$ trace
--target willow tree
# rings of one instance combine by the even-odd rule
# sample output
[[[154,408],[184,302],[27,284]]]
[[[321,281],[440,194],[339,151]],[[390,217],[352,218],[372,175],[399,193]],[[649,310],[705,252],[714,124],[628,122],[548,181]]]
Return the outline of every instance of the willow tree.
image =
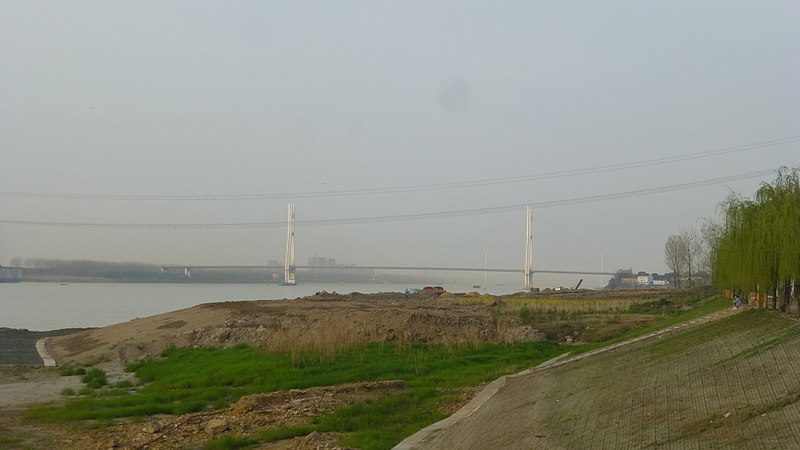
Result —
[[[764,183],[757,191],[753,200],[732,196],[722,205],[725,215],[725,225],[715,244],[714,281],[717,286],[728,287],[740,290],[764,290],[773,296],[773,308],[777,307],[778,290],[782,291],[781,309],[786,310],[793,284],[800,309],[800,211],[800,169],[781,168],[775,181],[771,183]]]

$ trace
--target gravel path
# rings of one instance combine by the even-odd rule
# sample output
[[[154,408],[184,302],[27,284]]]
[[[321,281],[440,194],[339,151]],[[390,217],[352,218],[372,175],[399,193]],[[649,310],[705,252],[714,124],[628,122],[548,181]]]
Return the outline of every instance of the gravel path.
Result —
[[[46,370],[29,368],[13,378],[7,375],[0,378],[0,415],[3,407],[55,401],[63,399],[61,392],[68,387],[77,392],[83,386],[79,376],[62,377],[54,369]]]
[[[555,363],[545,370],[533,370],[520,376],[508,377],[490,398],[478,406],[474,405],[460,419],[418,437],[415,443],[397,448],[460,449],[504,448],[509,449],[609,448],[615,449],[661,447],[694,449],[709,448],[800,448],[800,437],[794,431],[800,415],[800,323],[761,311],[751,311],[734,317],[718,316],[719,321],[692,328],[688,325],[664,334],[629,343],[626,348]]]

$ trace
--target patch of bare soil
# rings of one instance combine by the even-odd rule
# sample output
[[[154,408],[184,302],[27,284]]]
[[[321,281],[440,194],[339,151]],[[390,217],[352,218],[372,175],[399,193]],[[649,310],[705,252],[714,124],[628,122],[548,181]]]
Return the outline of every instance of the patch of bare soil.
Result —
[[[78,377],[61,377],[55,369],[42,367],[4,366],[0,368],[0,448],[50,448],[71,432],[63,427],[40,424],[33,425],[23,419],[28,404],[43,403],[60,403],[63,398],[61,391],[66,388],[78,389],[82,384]]]
[[[40,367],[35,368],[25,367],[5,367],[0,369],[0,407],[23,404],[40,403],[60,400],[63,389],[71,388],[77,392],[83,385],[78,376],[61,377],[55,369]]]

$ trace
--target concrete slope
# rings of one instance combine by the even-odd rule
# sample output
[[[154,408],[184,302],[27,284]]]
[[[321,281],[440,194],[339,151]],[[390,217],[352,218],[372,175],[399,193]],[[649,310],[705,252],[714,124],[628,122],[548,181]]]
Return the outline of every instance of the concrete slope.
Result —
[[[734,315],[727,311],[684,326],[580,359],[565,360],[496,381],[484,395],[445,421],[435,424],[399,444],[396,448],[469,449],[645,448],[650,447],[687,448],[800,448],[800,437],[795,434],[800,417],[800,323],[762,311],[753,310]]]

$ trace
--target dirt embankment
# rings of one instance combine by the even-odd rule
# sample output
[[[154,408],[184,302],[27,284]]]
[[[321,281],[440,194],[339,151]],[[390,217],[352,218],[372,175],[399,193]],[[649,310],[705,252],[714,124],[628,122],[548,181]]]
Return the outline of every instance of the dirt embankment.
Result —
[[[512,342],[545,339],[545,334],[534,327],[524,325],[513,315],[498,313],[505,301],[514,298],[556,298],[567,300],[626,298],[647,299],[665,295],[664,291],[646,290],[642,291],[595,291],[527,293],[496,297],[484,297],[482,301],[475,301],[448,293],[441,296],[420,294],[410,295],[395,293],[373,294],[331,294],[323,292],[314,296],[292,300],[235,301],[203,304],[194,307],[64,336],[48,339],[47,349],[60,365],[69,362],[83,364],[100,361],[119,361],[123,367],[128,362],[158,356],[166,347],[226,347],[244,343],[276,351],[311,350],[325,352],[331,347],[369,341],[428,342],[454,343],[467,342]]]
[[[309,298],[280,301],[253,301],[210,303],[182,310],[49,339],[47,348],[60,365],[67,362],[82,363],[105,360],[119,361],[123,363],[156,356],[169,346],[186,347],[226,347],[241,343],[263,346],[276,351],[299,349],[325,351],[325,346],[370,341],[445,342],[529,340],[542,338],[527,328],[513,323],[499,323],[492,313],[498,302],[462,302],[440,299],[434,296],[408,296],[401,294],[361,295],[357,294],[343,295],[321,293]]]

